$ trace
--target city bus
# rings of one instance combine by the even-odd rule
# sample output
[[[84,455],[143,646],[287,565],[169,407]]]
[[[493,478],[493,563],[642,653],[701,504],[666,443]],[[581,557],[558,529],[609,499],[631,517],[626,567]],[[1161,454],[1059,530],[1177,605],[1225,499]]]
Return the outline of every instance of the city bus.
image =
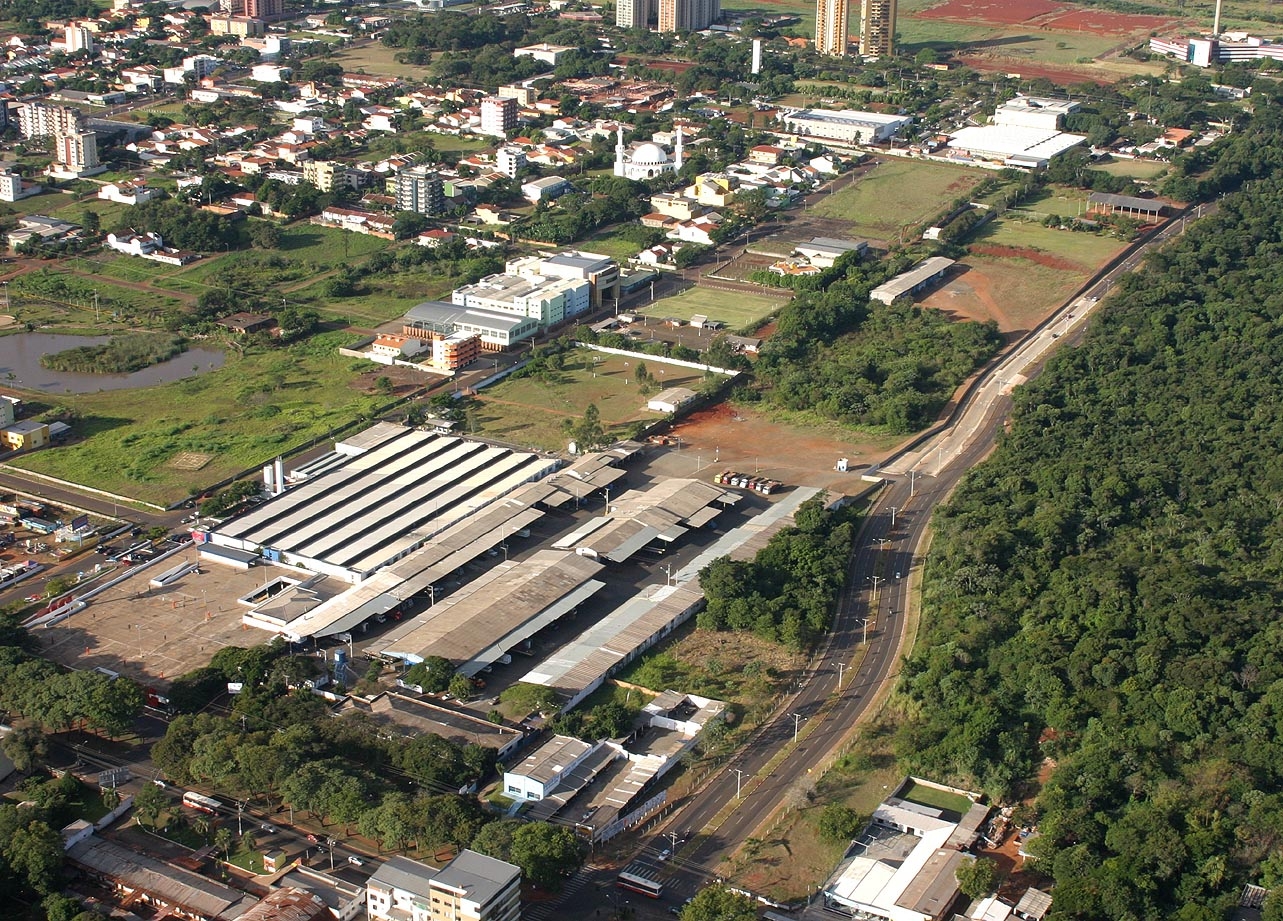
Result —
[[[193,791],[186,791],[182,798],[182,805],[195,810],[211,814],[221,811],[223,807],[219,801]]]
[[[618,887],[642,894],[650,898],[657,899],[661,897],[663,889],[662,884],[659,880],[646,877],[632,872],[625,871],[618,874],[617,881]]]

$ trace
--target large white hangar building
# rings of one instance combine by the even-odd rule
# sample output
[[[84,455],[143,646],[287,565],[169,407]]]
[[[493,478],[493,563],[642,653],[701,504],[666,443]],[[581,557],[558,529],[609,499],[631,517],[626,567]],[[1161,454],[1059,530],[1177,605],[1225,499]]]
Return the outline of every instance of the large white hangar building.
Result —
[[[293,487],[282,495],[208,533],[208,540],[214,545],[334,577],[356,584],[427,543],[431,538],[527,484],[544,477],[558,468],[558,460],[451,436],[424,432],[388,423],[381,423],[335,446],[335,456],[323,474]]]

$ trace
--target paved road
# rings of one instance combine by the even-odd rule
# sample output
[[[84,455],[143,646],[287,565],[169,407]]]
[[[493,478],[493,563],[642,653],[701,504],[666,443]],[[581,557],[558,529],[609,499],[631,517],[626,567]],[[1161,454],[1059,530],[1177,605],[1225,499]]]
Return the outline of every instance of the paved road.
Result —
[[[708,884],[721,859],[757,830],[787,798],[790,788],[806,779],[828,757],[870,705],[878,690],[896,680],[910,590],[909,572],[918,564],[931,513],[965,474],[991,451],[1011,409],[1012,387],[1036,375],[1055,346],[1080,341],[1087,318],[1120,277],[1136,268],[1147,250],[1164,243],[1185,229],[1182,220],[1175,220],[1092,283],[1082,296],[1063,308],[986,373],[966,398],[953,423],[934,438],[883,467],[888,482],[875,497],[859,532],[849,566],[847,584],[830,638],[809,669],[795,697],[695,798],[675,811],[662,830],[677,836],[676,854],[660,861],[659,854],[673,843],[659,834],[645,842],[638,859],[665,879],[665,903],[673,907]],[[612,871],[602,868],[584,872],[592,886],[577,898],[606,889]],[[820,723],[768,772],[768,764],[794,740],[794,733],[813,720]],[[852,673],[853,659],[867,639],[867,651]]]

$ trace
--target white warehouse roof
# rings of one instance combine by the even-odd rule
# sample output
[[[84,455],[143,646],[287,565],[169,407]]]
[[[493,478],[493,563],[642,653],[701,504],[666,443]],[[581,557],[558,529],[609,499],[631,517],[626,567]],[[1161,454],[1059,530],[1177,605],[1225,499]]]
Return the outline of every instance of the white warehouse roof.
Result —
[[[1086,136],[1069,134],[1050,129],[1030,128],[1007,125],[988,125],[963,128],[951,137],[948,146],[951,150],[963,151],[980,158],[1000,160],[1016,157],[1048,160],[1086,141]]]

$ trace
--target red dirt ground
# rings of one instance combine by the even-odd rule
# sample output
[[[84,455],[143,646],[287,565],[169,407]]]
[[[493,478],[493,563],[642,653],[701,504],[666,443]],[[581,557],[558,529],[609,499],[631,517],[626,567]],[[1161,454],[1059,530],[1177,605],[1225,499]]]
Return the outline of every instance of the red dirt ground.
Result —
[[[844,432],[836,427],[829,431],[805,429],[773,422],[759,413],[725,404],[694,412],[676,425],[671,433],[681,437],[681,452],[669,452],[664,461],[673,463],[672,475],[690,476],[699,467],[698,476],[709,478],[726,468],[771,477],[787,485],[805,485],[826,487],[849,493],[858,492],[862,485],[856,472],[838,473],[833,468],[839,458],[847,456],[854,468],[861,468],[888,455],[889,447],[863,442],[857,432]]]
[[[1027,259],[1037,264],[1058,270],[1075,271],[1080,271],[1084,268],[1081,264],[1031,248],[982,244],[973,244],[968,250],[976,254],[1001,258],[1007,258],[1014,257]]]
[[[942,4],[913,14],[915,18],[975,21],[1009,25],[1023,23],[1035,18],[1068,10],[1067,5],[1046,0],[949,0]]]
[[[992,295],[992,287],[989,279],[982,271],[967,265],[961,274],[950,277],[946,284],[922,298],[921,305],[944,312],[959,321],[996,322],[1001,332],[1005,334],[1012,333],[1024,327],[1012,321],[1008,314],[998,305]]]
[[[1044,78],[1061,85],[1090,82],[1102,85],[1113,83],[1118,77],[1089,71],[1082,71],[1067,67],[1042,66],[1023,60],[976,56],[961,56],[958,61],[978,71],[1017,74],[1022,79],[1033,79]]]
[[[1125,14],[1099,10],[1076,10],[1041,21],[1040,27],[1054,31],[1090,32],[1101,35],[1125,36],[1137,33],[1168,29],[1179,24],[1179,20],[1161,16]]]

